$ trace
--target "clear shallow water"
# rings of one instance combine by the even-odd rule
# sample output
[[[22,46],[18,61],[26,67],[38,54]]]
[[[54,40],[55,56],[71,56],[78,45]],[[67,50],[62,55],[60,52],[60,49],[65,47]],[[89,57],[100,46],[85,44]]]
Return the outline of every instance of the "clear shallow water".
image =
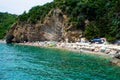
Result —
[[[110,65],[109,63],[109,59],[106,59],[99,56],[83,54],[78,54],[78,53],[60,50],[50,49],[34,47],[23,46],[17,45],[7,45],[3,43],[0,43],[0,80],[120,80],[120,67]]]

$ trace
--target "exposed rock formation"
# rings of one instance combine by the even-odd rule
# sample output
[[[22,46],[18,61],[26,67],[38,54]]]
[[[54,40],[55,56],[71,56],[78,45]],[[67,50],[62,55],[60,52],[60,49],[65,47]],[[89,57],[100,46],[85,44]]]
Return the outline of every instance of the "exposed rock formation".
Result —
[[[111,60],[110,59],[110,63],[114,65],[120,66],[120,59],[114,58]]]
[[[8,34],[11,34],[15,37],[11,40],[14,42],[32,41],[37,41],[52,40],[57,41],[67,38],[70,40],[74,41],[78,39],[82,36],[82,31],[80,30],[72,29],[74,28],[72,23],[68,23],[68,21],[69,17],[67,15],[63,14],[61,10],[59,9],[54,9],[52,10],[48,13],[44,19],[44,21],[43,22],[39,21],[35,24],[31,24],[27,22],[19,22],[14,24],[9,31]]]

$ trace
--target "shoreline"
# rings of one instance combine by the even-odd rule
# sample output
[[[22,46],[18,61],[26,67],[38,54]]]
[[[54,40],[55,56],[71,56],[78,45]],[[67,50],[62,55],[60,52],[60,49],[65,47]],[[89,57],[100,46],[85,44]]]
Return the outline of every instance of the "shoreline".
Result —
[[[44,42],[32,42],[18,43],[14,43],[18,45],[31,46],[44,48],[48,48],[61,50],[76,52],[82,54],[86,54],[94,56],[94,55],[97,56],[98,56],[105,59],[110,59],[110,61],[109,61],[111,65],[113,65],[120,66],[120,58],[114,57],[117,55],[120,57],[120,46],[114,45],[97,44],[81,43],[68,43],[62,42],[46,41]],[[0,41],[2,44],[2,42],[5,43],[5,41]]]
[[[96,55],[101,56],[105,58],[113,58],[113,55],[111,55],[98,51],[94,51],[82,49],[71,48],[69,47],[68,46],[66,43],[56,43],[60,45],[58,46],[48,46],[48,43],[46,46],[44,42],[39,42],[41,43],[36,42],[34,43],[19,43],[20,45],[33,46],[47,48],[51,48],[55,49],[64,50],[76,52],[81,53],[93,55]],[[70,44],[77,44],[75,43],[67,43]],[[66,45],[63,45],[64,44]]]
[[[6,43],[5,40],[1,40],[0,38],[0,43]]]
[[[94,44],[88,44],[78,43],[80,44],[76,43],[55,43],[54,46],[52,42],[52,46],[50,41],[50,43],[40,42],[36,42],[34,43],[19,43],[20,45],[33,46],[37,47],[50,48],[61,50],[63,50],[75,52],[82,54],[85,54],[95,56],[93,55],[98,56],[105,59],[109,59],[109,62],[112,66],[113,65],[120,67],[120,58],[117,58],[114,56],[119,54],[120,57],[120,49],[119,51],[120,47],[120,46],[112,45],[106,45],[102,44],[104,45],[99,44],[101,45],[97,44],[92,45]],[[95,49],[98,48],[97,50]]]

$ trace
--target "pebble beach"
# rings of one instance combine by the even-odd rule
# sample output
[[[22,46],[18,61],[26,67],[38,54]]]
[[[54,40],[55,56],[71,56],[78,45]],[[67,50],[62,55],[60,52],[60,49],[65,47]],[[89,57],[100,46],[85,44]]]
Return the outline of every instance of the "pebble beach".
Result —
[[[20,43],[18,44],[32,46],[44,47],[51,48],[64,49],[72,51],[82,52],[94,54],[103,55],[111,57],[113,57],[118,54],[120,54],[120,46],[116,45],[108,44],[97,44],[93,43],[95,44],[85,43],[81,43],[75,42],[77,43],[72,43],[58,42],[47,41],[43,42],[32,42]]]

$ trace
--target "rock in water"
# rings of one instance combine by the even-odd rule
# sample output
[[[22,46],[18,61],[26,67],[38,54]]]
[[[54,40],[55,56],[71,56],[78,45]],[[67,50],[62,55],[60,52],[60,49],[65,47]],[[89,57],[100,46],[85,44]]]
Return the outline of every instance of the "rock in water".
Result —
[[[6,37],[6,43],[12,43],[12,39],[15,37],[11,34],[8,34]]]
[[[110,59],[110,63],[114,65],[120,66],[120,59],[114,58],[111,60]]]

